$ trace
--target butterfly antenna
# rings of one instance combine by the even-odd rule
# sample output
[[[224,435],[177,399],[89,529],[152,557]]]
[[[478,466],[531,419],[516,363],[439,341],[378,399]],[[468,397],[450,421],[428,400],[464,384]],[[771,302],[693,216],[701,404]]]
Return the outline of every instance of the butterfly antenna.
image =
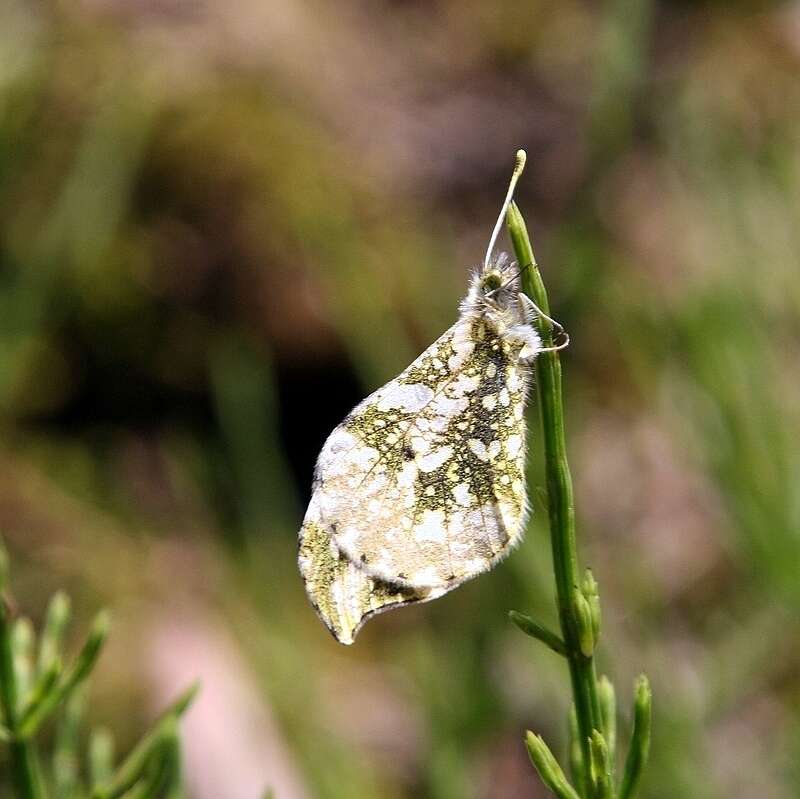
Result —
[[[512,199],[516,184],[524,168],[526,161],[526,152],[521,149],[517,151],[515,166],[511,178],[507,194],[491,236],[488,246],[484,262],[484,270],[488,269],[489,263],[498,237],[509,206]]]

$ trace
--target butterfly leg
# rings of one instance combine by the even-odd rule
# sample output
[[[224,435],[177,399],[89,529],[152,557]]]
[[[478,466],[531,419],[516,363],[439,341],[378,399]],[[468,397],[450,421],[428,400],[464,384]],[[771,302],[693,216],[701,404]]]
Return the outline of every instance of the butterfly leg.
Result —
[[[518,297],[522,305],[528,323],[531,324],[535,319],[540,318],[547,320],[556,330],[562,341],[553,347],[543,348],[540,341],[537,352],[552,352],[559,351],[567,347],[570,342],[570,338],[568,334],[560,323],[546,314],[524,293],[519,293]]]

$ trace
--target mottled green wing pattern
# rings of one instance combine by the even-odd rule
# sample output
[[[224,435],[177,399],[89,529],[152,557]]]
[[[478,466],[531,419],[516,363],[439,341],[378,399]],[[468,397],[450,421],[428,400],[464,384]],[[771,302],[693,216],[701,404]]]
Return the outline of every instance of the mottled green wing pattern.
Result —
[[[313,499],[303,527],[301,565],[309,593],[326,623],[342,641],[339,631],[355,631],[367,616],[398,605],[430,600],[495,565],[521,537],[526,514],[524,470],[525,450],[524,406],[527,378],[518,354],[522,345],[482,319],[461,319],[399,376],[364,400],[330,436],[318,459]]]
[[[362,625],[373,615],[398,606],[432,599],[439,595],[435,592],[417,593],[412,588],[389,584],[371,577],[352,563],[341,553],[333,542],[329,532],[318,517],[312,503],[300,532],[299,564],[309,596],[319,616],[339,641],[345,644],[351,644]]]

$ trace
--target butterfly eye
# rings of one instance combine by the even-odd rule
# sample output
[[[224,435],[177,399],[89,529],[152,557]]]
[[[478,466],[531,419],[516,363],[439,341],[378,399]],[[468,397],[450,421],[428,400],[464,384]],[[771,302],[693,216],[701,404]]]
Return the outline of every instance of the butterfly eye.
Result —
[[[485,293],[495,291],[502,286],[502,279],[499,273],[495,272],[491,272],[483,277],[482,283],[482,287]]]

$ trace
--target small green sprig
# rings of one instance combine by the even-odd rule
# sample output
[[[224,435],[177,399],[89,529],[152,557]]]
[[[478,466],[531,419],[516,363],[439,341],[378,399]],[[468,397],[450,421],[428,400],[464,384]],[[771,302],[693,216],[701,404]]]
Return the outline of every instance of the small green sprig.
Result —
[[[573,786],[542,739],[528,731],[525,741],[532,760],[545,785],[560,798],[597,799],[634,799],[649,752],[651,709],[651,693],[646,678],[640,678],[636,689],[633,733],[622,779],[618,786],[615,777],[616,723],[616,699],[612,683],[605,676],[598,681],[594,660],[601,629],[600,597],[598,585],[590,569],[581,574],[577,550],[573,487],[567,455],[559,352],[554,346],[554,327],[551,321],[547,293],[535,258],[525,222],[516,204],[511,202],[506,215],[507,226],[520,270],[523,290],[541,311],[536,322],[544,350],[537,356],[536,373],[541,423],[543,432],[548,511],[558,613],[561,630],[561,637],[523,614],[511,610],[510,619],[523,631],[565,657],[568,665],[573,696],[569,720],[570,738],[569,760]],[[524,151],[517,154],[516,178],[525,160]]]
[[[636,796],[644,769],[649,755],[651,729],[652,695],[648,679],[645,675],[641,675],[638,680],[635,689],[633,730],[622,781],[619,793],[619,799],[632,799]]]
[[[528,731],[525,738],[525,743],[530,757],[542,781],[550,791],[554,793],[559,799],[581,799],[567,779],[558,762],[541,736]]]
[[[171,705],[119,766],[114,767],[113,738],[106,730],[94,730],[89,737],[88,763],[82,769],[81,750],[82,689],[97,663],[108,633],[110,616],[104,611],[98,614],[84,643],[71,665],[64,667],[63,641],[70,614],[70,602],[65,594],[58,592],[50,601],[37,650],[34,629],[26,619],[15,618],[8,592],[8,555],[0,543],[0,741],[8,747],[11,782],[15,799],[122,799],[179,799],[183,794],[178,723],[197,693],[197,686],[192,686]],[[43,768],[38,752],[37,737],[45,723],[56,720],[55,742],[50,768]]]

